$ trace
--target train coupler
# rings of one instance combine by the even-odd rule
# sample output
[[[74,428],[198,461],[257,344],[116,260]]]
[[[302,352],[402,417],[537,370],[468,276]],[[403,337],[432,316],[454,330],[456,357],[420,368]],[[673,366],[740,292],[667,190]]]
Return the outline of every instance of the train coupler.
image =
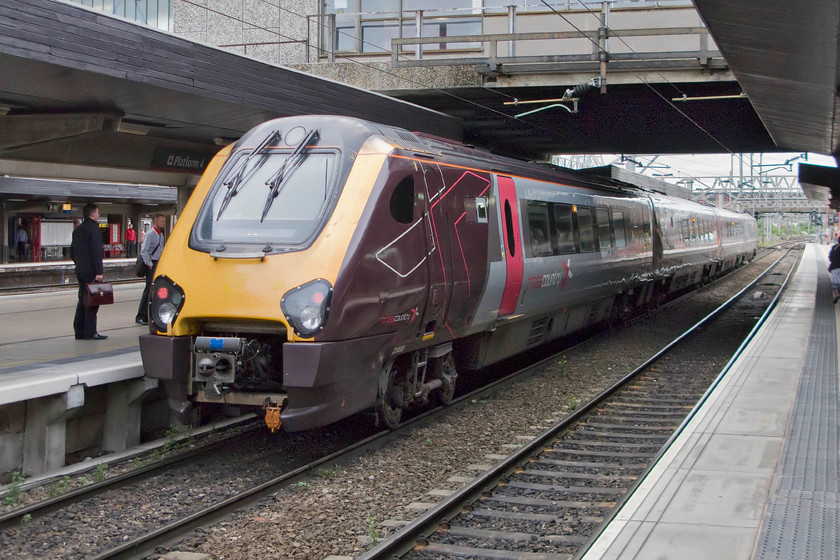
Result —
[[[270,402],[266,402],[264,406],[265,414],[264,420],[267,427],[273,433],[281,427],[282,423],[280,416],[284,407],[282,402],[277,404]]]

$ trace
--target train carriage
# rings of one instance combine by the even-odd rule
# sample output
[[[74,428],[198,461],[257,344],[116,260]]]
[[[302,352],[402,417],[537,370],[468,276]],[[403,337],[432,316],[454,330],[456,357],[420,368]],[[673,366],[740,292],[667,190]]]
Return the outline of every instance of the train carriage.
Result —
[[[174,228],[158,266],[150,304],[150,334],[140,336],[141,355],[148,376],[163,379],[174,413],[189,423],[194,405],[233,405],[263,410],[269,427],[295,431],[330,423],[362,410],[373,409],[386,425],[396,426],[405,407],[433,396],[445,404],[452,398],[459,368],[479,368],[641,305],[662,294],[718,275],[754,254],[755,238],[752,218],[549,167],[497,157],[458,144],[346,117],[306,116],[273,120],[254,129],[214,158]]]

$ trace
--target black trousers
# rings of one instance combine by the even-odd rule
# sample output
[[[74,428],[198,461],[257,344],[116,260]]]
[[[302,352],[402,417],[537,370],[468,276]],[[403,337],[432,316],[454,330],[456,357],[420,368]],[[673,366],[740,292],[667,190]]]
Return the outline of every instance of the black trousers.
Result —
[[[151,284],[153,280],[157,264],[157,261],[153,261],[153,267],[147,272],[145,280],[145,287],[139,303],[137,314],[135,319],[148,321],[148,310],[150,291]]]
[[[86,280],[77,276],[79,283],[78,299],[73,326],[76,339],[84,339],[92,337],[97,331],[97,315],[99,306],[91,307],[85,307],[83,303],[83,296],[86,283],[93,282],[93,278]]]

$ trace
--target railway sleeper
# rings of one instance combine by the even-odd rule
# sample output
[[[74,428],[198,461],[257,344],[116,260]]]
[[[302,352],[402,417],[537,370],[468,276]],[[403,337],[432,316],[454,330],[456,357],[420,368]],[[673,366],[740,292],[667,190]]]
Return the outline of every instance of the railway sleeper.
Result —
[[[616,501],[603,501],[599,502],[587,501],[563,501],[517,496],[512,496],[493,494],[481,498],[481,502],[496,502],[515,505],[548,508],[552,510],[569,509],[594,510],[602,510],[607,511],[615,507]]]
[[[470,558],[484,558],[514,560],[572,560],[572,554],[552,554],[506,551],[502,551],[497,554],[491,554],[498,551],[489,550],[473,547],[458,546],[430,542],[420,546],[417,550],[422,554],[428,552],[434,558],[447,557]]]
[[[505,484],[506,487],[524,490],[573,494],[584,495],[620,495],[626,493],[626,488],[620,487],[596,487],[574,486],[567,486],[549,485],[516,481],[510,481]]]
[[[545,535],[530,533],[499,530],[482,529],[473,527],[455,526],[451,526],[444,531],[456,537],[460,537],[473,538],[485,540],[500,540],[518,542],[539,542],[549,544],[555,546],[564,546],[581,545],[586,542],[586,538],[581,536],[569,535]]]
[[[472,508],[469,506],[465,510],[468,515],[475,517],[484,517],[502,519],[508,519],[532,521],[555,522],[563,519],[556,515],[535,513],[517,511],[513,512],[505,510],[496,510],[484,508]],[[591,523],[600,523],[603,518],[594,516],[588,517],[582,516],[578,518],[582,521],[580,522]]]
[[[551,448],[543,450],[543,454],[548,453],[560,455],[565,455],[577,457],[583,457],[587,456],[596,457],[635,458],[642,459],[647,459],[654,456],[656,452],[649,453],[604,451],[600,451],[585,449],[574,449],[561,447],[559,448]]]
[[[634,475],[595,474],[593,473],[578,473],[559,471],[533,469],[529,469],[517,474],[521,476],[546,477],[548,478],[563,479],[590,480],[597,481],[620,480],[625,480],[630,481],[634,480],[638,477]]]
[[[647,467],[647,463],[630,463],[608,462],[596,462],[574,461],[570,461],[551,459],[540,457],[535,463],[541,463],[550,464],[558,467],[581,468],[630,469],[643,468]]]

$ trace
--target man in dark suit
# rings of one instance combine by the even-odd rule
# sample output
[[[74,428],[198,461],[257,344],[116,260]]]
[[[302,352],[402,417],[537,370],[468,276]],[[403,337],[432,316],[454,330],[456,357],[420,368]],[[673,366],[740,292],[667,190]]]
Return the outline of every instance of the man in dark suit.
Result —
[[[95,204],[86,204],[82,211],[85,220],[73,231],[71,246],[71,256],[75,264],[75,273],[79,282],[78,301],[74,321],[75,339],[80,340],[102,340],[108,337],[97,333],[97,314],[99,307],[85,307],[83,302],[84,292],[86,284],[103,280],[103,264],[102,239],[98,224],[99,210]]]

